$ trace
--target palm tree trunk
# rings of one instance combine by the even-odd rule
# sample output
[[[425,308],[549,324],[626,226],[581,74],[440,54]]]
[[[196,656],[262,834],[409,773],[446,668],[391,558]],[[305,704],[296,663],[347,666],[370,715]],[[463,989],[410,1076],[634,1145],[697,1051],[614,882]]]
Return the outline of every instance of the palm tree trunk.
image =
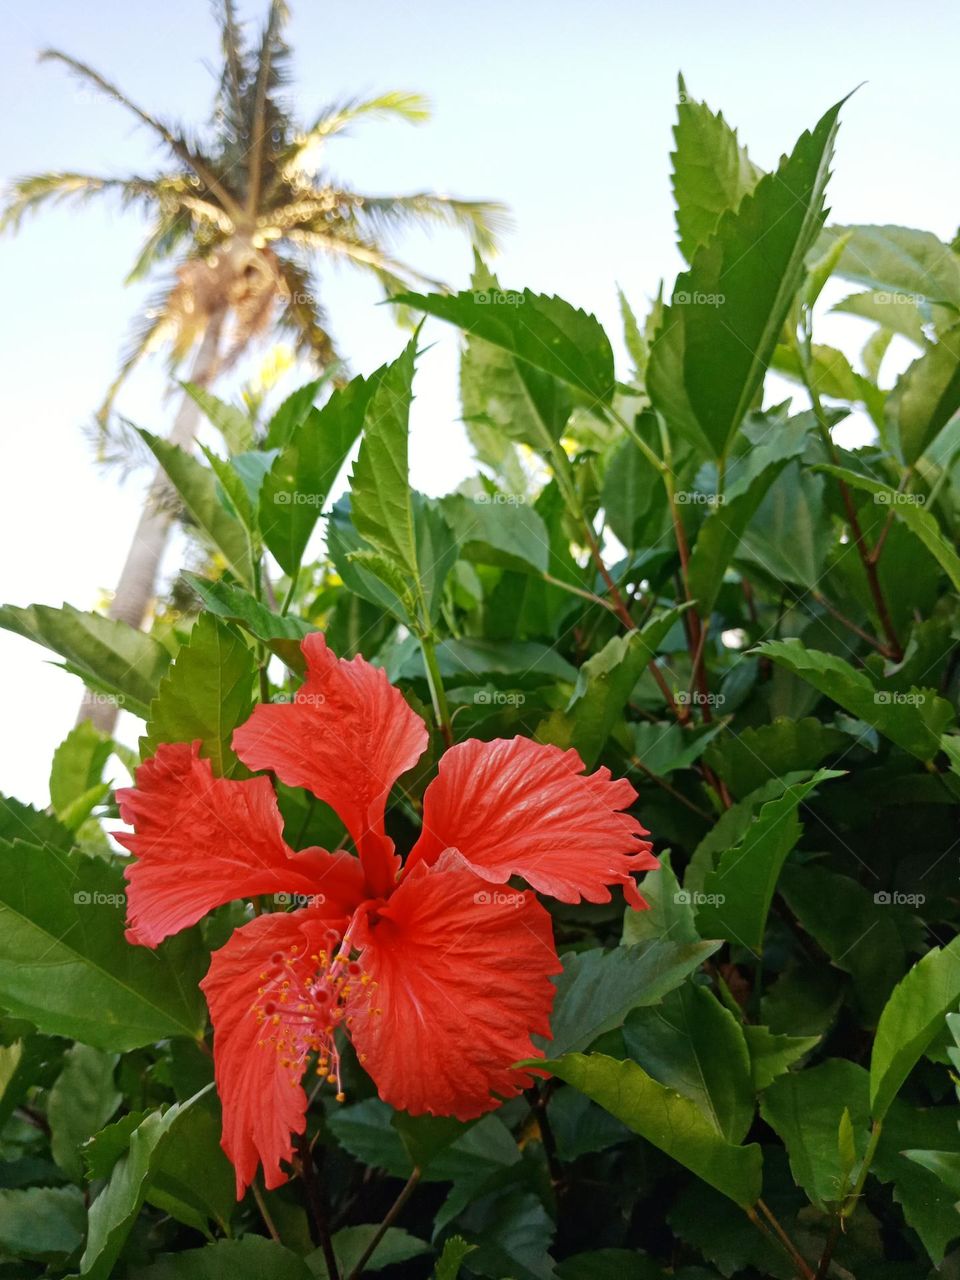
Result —
[[[172,520],[171,484],[161,467],[155,473],[107,615],[138,629],[142,626],[155,597],[157,580]],[[222,310],[211,316],[198,349],[189,380],[200,387],[208,386],[216,376],[219,359],[219,345],[224,319]],[[121,706],[115,701],[85,690],[78,716],[78,723],[88,720],[105,734],[112,735]],[[185,392],[167,441],[187,449],[191,447],[200,415],[199,407],[190,395]]]

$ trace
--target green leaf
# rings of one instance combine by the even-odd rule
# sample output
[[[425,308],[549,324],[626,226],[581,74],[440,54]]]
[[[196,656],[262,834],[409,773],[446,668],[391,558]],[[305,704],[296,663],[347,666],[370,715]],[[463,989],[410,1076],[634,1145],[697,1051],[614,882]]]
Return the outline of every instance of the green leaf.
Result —
[[[805,258],[825,219],[824,197],[841,103],[826,113],[812,133],[805,133],[775,172],[765,175],[735,209],[726,211],[709,241],[698,249],[690,270],[680,276],[647,365],[647,390],[654,405],[672,428],[696,445],[706,444],[713,456],[724,457],[747,411],[755,401],[794,296],[803,279]]]
[[[953,1196],[960,1200],[960,1152],[948,1152],[907,1149],[902,1154],[908,1159],[933,1173],[948,1189]]]
[[[413,396],[412,387],[417,350],[414,338],[399,358],[386,368],[366,407],[363,441],[351,478],[351,507],[353,524],[361,536],[396,560],[411,576],[416,577],[418,568],[412,505],[410,497],[408,454],[409,414]]]
[[[554,444],[562,435],[573,408],[572,396],[564,383],[506,349],[468,333],[463,348],[460,369],[460,388],[465,426],[480,460],[496,469],[515,492],[524,492],[528,480],[514,444],[525,444],[547,459],[551,458]],[[499,281],[479,262],[472,281],[475,291],[500,293]]]
[[[204,466],[183,449],[143,429],[138,429],[139,434],[151,450],[178,494],[188,515],[201,531],[214,549],[221,552],[232,571],[246,585],[252,585],[253,574],[248,535],[241,521],[228,512],[218,496],[216,475],[212,469]]]
[[[256,673],[256,664],[252,651],[232,630],[210,613],[203,613],[197,620],[186,643],[179,650],[172,666],[160,684],[157,696],[151,705],[146,734],[141,743],[141,753],[144,758],[154,753],[159,743],[201,741],[201,755],[210,759],[215,775],[230,777],[240,766],[230,744],[233,731],[250,716],[253,705],[253,685]]]
[[[260,498],[260,526],[267,546],[288,575],[297,572],[310,537],[328,499],[332,488],[363,425],[364,414],[383,374],[381,369],[368,379],[357,377],[344,387],[335,391],[321,409],[311,408],[290,434],[263,483]]]
[[[532,505],[511,495],[483,493],[472,497],[454,493],[441,501],[441,509],[458,545],[460,555],[477,562],[545,574],[549,570],[550,540],[545,524]]]
[[[709,726],[690,726],[683,728],[675,722],[644,721],[638,721],[632,726],[634,737],[634,755],[643,768],[656,776],[665,776],[675,771],[691,767],[705,751],[711,741],[724,731],[725,725],[721,721]]]
[[[205,388],[189,382],[180,383],[211,423],[219,430],[231,454],[236,454],[252,448],[254,441],[253,422],[244,410],[220,399]]]
[[[796,638],[783,641],[770,641],[756,647],[752,652],[768,658],[802,678],[851,714],[875,728],[909,753],[924,761],[932,759],[940,749],[940,736],[953,719],[952,707],[932,691],[913,689],[908,693],[878,689],[868,675],[836,655],[805,648]]]
[[[657,1007],[636,1009],[625,1022],[623,1034],[627,1054],[657,1081],[694,1102],[718,1134],[731,1143],[740,1143],[750,1127],[754,1110],[754,1091],[750,1057],[741,1024],[706,987],[687,983],[669,993]]]
[[[95,728],[89,721],[84,721],[74,727],[55,751],[51,767],[49,787],[52,806],[58,817],[79,798],[101,784],[104,767],[112,752],[112,742]]]
[[[369,1260],[365,1263],[363,1274],[380,1271],[387,1267],[406,1262],[432,1252],[431,1245],[399,1228],[389,1227]],[[333,1235],[332,1242],[341,1276],[349,1276],[380,1229],[378,1223],[342,1228]],[[327,1280],[328,1272],[322,1250],[318,1249],[307,1256],[306,1263],[317,1280]]]
[[[757,954],[762,952],[766,921],[783,864],[803,832],[797,814],[798,807],[819,783],[842,775],[834,771],[820,770],[808,781],[789,786],[779,798],[765,804],[738,844],[724,853],[718,865],[704,880],[704,901],[697,910],[697,927],[701,934],[722,938],[747,947]]]
[[[882,427],[886,395],[873,381],[855,371],[844,353],[832,347],[820,344],[811,344],[809,367],[805,369],[796,345],[777,345],[770,367],[799,386],[806,386],[808,381],[816,392],[824,398],[863,404],[876,424]]]
[[[294,390],[279,406],[271,418],[266,430],[263,445],[266,449],[281,448],[288,442],[293,433],[311,411],[321,386],[327,378],[321,377]]]
[[[408,1178],[413,1168],[413,1161],[397,1127],[392,1123],[395,1112],[378,1098],[374,1097],[347,1107],[340,1108],[327,1119],[328,1126],[340,1144],[356,1159],[373,1167],[385,1169],[392,1177]],[[433,1157],[424,1174],[424,1181],[448,1181],[471,1177],[483,1180],[517,1163],[521,1157],[513,1136],[498,1117],[489,1115],[468,1127],[459,1138]]]
[[[149,1109],[128,1111],[119,1119],[101,1129],[83,1144],[82,1155],[90,1181],[107,1179],[119,1158],[128,1150],[132,1133],[153,1112]]]
[[[20,839],[27,843],[37,845],[47,845],[53,848],[68,849],[74,845],[73,836],[70,830],[48,812],[40,811],[13,798],[0,794],[0,839],[9,841]]]
[[[227,1228],[236,1200],[236,1182],[234,1169],[220,1145],[222,1129],[220,1116],[203,1104],[185,1106],[169,1138],[157,1146],[152,1158],[145,1198],[150,1204],[198,1231],[209,1234],[208,1221],[212,1219],[223,1229]]]
[[[574,745],[589,769],[595,763],[614,727],[619,721],[636,683],[649,663],[653,660],[661,643],[676,622],[681,610],[671,609],[646,624],[643,629],[611,638],[602,649],[587,660],[580,669],[575,689],[565,712],[563,730],[570,738],[560,745]],[[554,740],[547,728],[545,740]]]
[[[900,292],[916,295],[918,299],[933,303],[946,303],[960,308],[960,262],[945,244],[930,232],[889,225],[835,226],[828,228],[823,234],[824,243],[846,236],[846,246],[834,272],[846,279],[873,289],[895,294]]]
[[[754,1088],[758,1092],[765,1090],[797,1060],[820,1044],[821,1036],[796,1036],[772,1033],[768,1027],[752,1024],[744,1024],[743,1030],[750,1056]]]
[[[901,1207],[907,1223],[916,1231],[935,1266],[939,1267],[948,1248],[957,1236],[957,1195],[929,1168],[909,1157],[912,1144],[929,1150],[940,1149],[949,1161],[952,1156],[960,1156],[959,1108],[946,1106],[915,1108],[897,1100],[892,1105],[884,1122],[883,1131],[872,1169],[880,1180],[893,1182],[893,1198]]]
[[[95,690],[108,692],[123,709],[145,718],[160,680],[170,662],[170,654],[156,639],[123,623],[95,613],[85,613],[66,605],[59,609],[42,605],[22,607],[0,606],[0,626],[46,647],[65,659],[70,669]]]
[[[194,938],[173,939],[154,951],[130,945],[124,938],[124,883],[120,870],[100,859],[12,842],[0,845],[0,1005],[13,1015],[29,1019],[43,1032],[76,1038],[100,1049],[122,1052],[172,1036],[198,1037],[205,1023],[204,1001],[197,987],[205,962]]]
[[[255,638],[261,640],[295,672],[303,675],[305,664],[300,647],[302,639],[314,629],[310,624],[298,617],[274,613],[242,588],[220,580],[212,581],[189,572],[183,572],[182,576],[196,593],[207,610],[223,620],[240,626]]]
[[[960,557],[943,535],[934,516],[923,508],[924,496],[900,493],[885,484],[868,478],[848,469],[822,464],[817,469],[837,476],[853,487],[874,495],[874,501],[889,508],[893,513],[923,544],[931,553],[949,578],[954,588],[960,592]]]
[[[745,456],[742,467],[737,467],[738,459],[731,464],[729,486],[701,526],[689,563],[688,578],[691,595],[696,601],[700,612],[705,615],[713,609],[725,572],[737,549],[740,539],[772,485],[789,461],[804,451],[812,420],[804,413],[770,428],[770,439],[752,447]]]
[[[399,1134],[413,1166],[425,1170],[436,1157],[464,1134],[469,1125],[450,1116],[436,1116],[428,1114],[413,1116],[401,1111],[395,1111],[390,1122]]]
[[[259,1235],[245,1235],[238,1239],[223,1239],[202,1248],[158,1255],[152,1264],[131,1271],[131,1280],[313,1280],[314,1275],[305,1259],[279,1243]],[[96,1276],[107,1274],[97,1271]]]
[[[875,1025],[884,1004],[905,966],[904,944],[888,908],[854,880],[813,865],[788,866],[781,872],[780,890],[788,905],[803,926],[830,957],[835,966],[852,976],[862,1015],[868,1025]]]
[[[557,990],[551,1021],[552,1039],[544,1043],[551,1053],[557,1055],[583,1051],[602,1035],[622,1025],[628,1014],[639,1007],[658,1004],[718,949],[720,943],[710,942],[654,939],[635,946],[622,946],[609,950],[597,949],[567,954],[563,960],[563,973],[554,979]]]
[[[726,782],[734,797],[744,797],[760,786],[771,776],[815,769],[825,757],[842,751],[850,745],[849,735],[812,717],[795,720],[777,716],[770,724],[743,728],[739,733],[726,735],[709,743],[704,754],[705,762]]]
[[[470,334],[506,351],[573,388],[589,406],[609,403],[615,387],[613,356],[608,337],[595,317],[573,307],[561,298],[535,294],[528,289],[520,293],[495,289],[464,291],[454,295],[401,293],[391,301],[452,323]]]
[[[176,1141],[178,1123],[196,1102],[196,1098],[182,1104],[175,1104],[163,1113],[155,1110],[131,1132],[128,1151],[118,1161],[112,1171],[108,1182],[90,1208],[87,1240],[80,1266],[80,1274],[93,1280],[105,1280],[110,1274],[148,1193],[150,1180],[163,1155],[164,1147]]]
[[[641,892],[648,905],[646,910],[638,910],[628,907],[624,915],[623,944],[632,944],[655,938],[664,938],[676,943],[697,943],[700,938],[695,924],[692,893],[682,890],[672,869],[669,850],[659,856],[660,865],[658,869],[647,873],[641,883]]]
[[[601,499],[609,527],[625,547],[632,549],[656,542],[655,532],[667,517],[666,494],[661,482],[661,476],[647,456],[630,437],[621,442],[610,458],[604,477]],[[655,414],[639,415],[635,425],[636,433],[649,443],[656,428]]]
[[[461,1266],[468,1254],[474,1250],[476,1246],[467,1242],[461,1236],[451,1236],[444,1244],[442,1253],[437,1263],[434,1273],[433,1280],[458,1280]]]
[[[26,1189],[0,1189],[0,1252],[9,1256],[61,1262],[82,1244],[85,1227],[86,1213],[81,1192],[75,1187],[56,1188],[33,1187]]]
[[[47,1104],[47,1117],[51,1132],[51,1152],[56,1163],[73,1181],[80,1181],[84,1171],[79,1147],[107,1123],[123,1099],[114,1082],[114,1073],[118,1060],[117,1056],[77,1043],[67,1051],[62,1071],[50,1092]]]
[[[457,681],[465,683],[479,683],[499,677],[510,677],[523,687],[557,681],[573,684],[577,677],[576,669],[551,647],[537,642],[511,641],[502,642],[469,637],[441,641],[437,646],[438,666],[445,681]],[[422,658],[418,651],[414,651],[390,674],[393,679],[414,679],[424,674]]]
[[[713,1125],[694,1102],[655,1080],[633,1061],[617,1061],[602,1054],[569,1054],[560,1059],[535,1063],[586,1094],[629,1127],[744,1208],[753,1204],[760,1195],[762,1156],[758,1145],[734,1146],[719,1135]]]
[[[878,1024],[870,1062],[870,1107],[874,1120],[882,1120],[904,1081],[942,1027],[946,1014],[960,1002],[960,938],[954,938],[947,946],[934,948],[919,960],[896,987],[885,1005]]]
[[[679,86],[678,122],[674,128],[675,150],[672,154],[673,165],[672,184],[676,207],[676,217],[680,249],[687,261],[692,262],[697,249],[712,236],[722,215],[729,210],[736,210],[746,194],[754,189],[763,172],[750,161],[745,148],[739,145],[736,130],[729,126],[721,113],[715,113],[704,103],[696,101],[688,94],[682,76]]]
[[[784,583],[797,584],[812,592],[823,577],[833,540],[829,523],[824,517],[825,483],[821,477],[807,469],[799,460],[791,460],[774,480],[743,532],[734,554],[738,564],[760,574],[778,591]]]
[[[844,1192],[844,1172],[838,1141],[839,1122],[845,1109],[849,1112],[859,1160],[864,1154],[867,1138],[867,1076],[862,1067],[844,1059],[831,1059],[813,1068],[783,1074],[766,1090],[761,1103],[761,1113],[765,1121],[774,1129],[786,1146],[794,1179],[815,1205],[822,1209],[839,1201]]]

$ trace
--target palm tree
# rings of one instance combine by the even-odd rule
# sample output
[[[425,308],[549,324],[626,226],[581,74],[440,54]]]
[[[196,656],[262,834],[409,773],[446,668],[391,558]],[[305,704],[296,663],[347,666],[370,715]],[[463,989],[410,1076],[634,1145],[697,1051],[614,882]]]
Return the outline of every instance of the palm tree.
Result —
[[[17,230],[25,214],[48,202],[112,194],[152,215],[152,228],[127,280],[136,280],[166,268],[162,286],[136,323],[129,349],[97,415],[104,430],[119,386],[144,354],[165,345],[173,371],[195,350],[189,381],[204,387],[233,364],[255,336],[274,328],[293,336],[297,351],[324,370],[333,370],[338,359],[321,302],[315,264],[321,254],[374,275],[389,295],[412,282],[439,285],[391,255],[391,236],[409,225],[442,224],[467,230],[477,249],[490,251],[507,218],[504,207],[493,202],[465,201],[429,192],[400,195],[365,195],[336,182],[325,167],[326,144],[364,119],[399,118],[416,124],[429,118],[429,105],[421,95],[394,91],[368,98],[330,103],[306,126],[295,121],[283,96],[291,54],[283,33],[289,10],[283,0],[273,0],[259,39],[247,43],[231,0],[217,0],[223,59],[212,120],[204,130],[191,132],[140,107],[93,68],[56,49],[42,52],[131,112],[157,138],[168,163],[158,174],[110,177],[67,171],[23,177],[13,183],[0,219],[0,229]],[[110,606],[110,615],[139,628],[149,613],[171,518],[172,504],[162,501],[167,481],[157,473]],[[180,406],[169,439],[190,448],[200,412],[189,396]],[[80,712],[110,732],[117,713],[101,702]]]

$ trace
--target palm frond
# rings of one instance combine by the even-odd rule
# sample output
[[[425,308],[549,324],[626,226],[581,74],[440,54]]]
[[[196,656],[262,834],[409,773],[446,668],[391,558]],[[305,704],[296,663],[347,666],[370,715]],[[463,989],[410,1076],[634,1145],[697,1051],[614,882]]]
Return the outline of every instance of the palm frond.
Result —
[[[340,362],[329,332],[327,318],[319,298],[319,286],[312,272],[289,256],[277,256],[278,270],[286,287],[278,318],[278,326],[293,338],[297,353],[311,358],[323,370]]]
[[[114,85],[93,68],[63,52],[55,49],[46,49],[39,56],[41,61],[53,60],[61,62],[76,75],[95,84],[100,90],[126,108],[162,139],[173,153],[194,172],[206,186],[209,192],[217,197],[228,212],[239,213],[239,207],[234,197],[222,184],[213,167],[186,136],[182,129],[166,124],[133,102]]]
[[[330,103],[322,109],[310,127],[295,139],[280,162],[281,172],[288,178],[298,173],[316,172],[324,143],[331,137],[349,132],[354,125],[366,119],[376,120],[399,118],[414,124],[422,123],[430,119],[431,105],[427,96],[417,93],[394,90],[369,98],[354,97]]]
[[[289,117],[276,100],[279,90],[286,81],[286,64],[289,58],[289,49],[282,37],[282,29],[289,16],[285,0],[272,0],[268,17],[261,39],[257,57],[257,69],[252,96],[252,111],[249,134],[249,157],[246,206],[248,215],[253,217],[260,203],[262,182],[265,176],[265,163],[268,147],[276,154],[282,150],[286,142],[285,135]]]
[[[238,137],[243,133],[245,103],[249,85],[249,71],[241,27],[237,19],[233,0],[216,0],[213,7],[221,28],[221,44],[223,63],[215,110],[215,119],[219,131],[226,130]]]
[[[0,230],[18,230],[24,216],[47,203],[57,203],[69,199],[84,201],[103,193],[117,193],[125,206],[135,203],[158,204],[160,199],[159,180],[140,177],[115,178],[75,172],[49,172],[21,177],[11,183],[5,194],[0,220]]]
[[[192,228],[190,218],[182,211],[161,211],[150,234],[144,243],[133,266],[125,279],[124,284],[133,283],[146,277],[157,266],[171,257],[191,233]]]
[[[177,284],[168,281],[163,289],[150,299],[146,308],[134,322],[117,374],[108,389],[103,401],[96,414],[96,420],[106,437],[110,415],[116,396],[129,375],[143,357],[161,344],[173,328],[170,312],[170,297]]]
[[[378,236],[411,226],[420,227],[437,224],[467,231],[474,246],[483,254],[495,253],[499,246],[499,237],[512,228],[513,224],[508,208],[503,203],[488,201],[470,201],[430,192],[422,192],[404,196],[365,196],[345,191],[344,196],[353,206],[359,224]]]
[[[390,279],[392,291],[400,291],[412,284],[419,284],[436,291],[447,291],[447,287],[442,281],[426,275],[389,254],[385,248],[374,241],[363,237],[354,229],[340,226],[317,225],[291,231],[287,237],[292,243],[324,253],[336,259],[345,260],[348,264],[371,273],[383,282]]]

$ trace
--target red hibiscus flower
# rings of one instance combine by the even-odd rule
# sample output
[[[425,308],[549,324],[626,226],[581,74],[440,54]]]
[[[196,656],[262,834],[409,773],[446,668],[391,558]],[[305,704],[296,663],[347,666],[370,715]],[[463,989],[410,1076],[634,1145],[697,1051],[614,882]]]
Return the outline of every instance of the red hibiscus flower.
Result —
[[[237,782],[216,777],[195,742],[164,745],[137,770],[136,786],[118,792],[121,816],[135,831],[117,837],[135,857],[128,868],[128,940],[151,948],[225,902],[276,893],[306,905],[250,919],[214,955],[203,985],[213,1021],[216,1081],[223,1107],[223,1145],[236,1169],[238,1196],[249,1185],[261,1160],[270,1189],[286,1180],[281,1164],[292,1156],[292,1134],[304,1132],[307,1097],[300,1082],[309,1062],[340,1092],[338,1036],[346,1033],[384,1101],[409,1112],[474,1118],[531,1084],[531,1077],[510,1064],[538,1054],[531,1035],[548,1036],[558,962],[549,915],[533,893],[498,889],[517,875],[535,891],[568,903],[609,901],[610,886],[619,885],[633,906],[643,906],[633,874],[657,866],[640,823],[623,812],[637,797],[631,785],[602,769],[586,777],[578,753],[523,739],[464,742],[447,750],[424,797],[422,833],[403,864],[384,828],[385,808],[393,783],[416,763],[427,745],[427,729],[382,672],[362,659],[339,660],[316,633],[302,643],[309,674],[294,703],[259,706],[232,738],[237,755],[251,770],[272,770],[286,785],[305,788],[337,810],[359,854],[288,848],[272,784],[266,775]]]

